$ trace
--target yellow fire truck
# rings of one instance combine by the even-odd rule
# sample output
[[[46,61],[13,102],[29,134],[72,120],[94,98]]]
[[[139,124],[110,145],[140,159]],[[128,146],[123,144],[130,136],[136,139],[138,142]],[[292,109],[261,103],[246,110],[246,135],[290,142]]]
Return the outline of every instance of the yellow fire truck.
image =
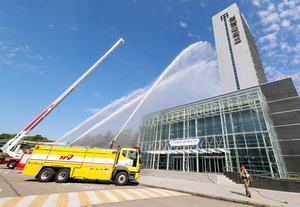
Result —
[[[125,185],[130,180],[134,180],[139,178],[141,165],[140,160],[140,151],[138,147],[128,148],[122,148],[117,150],[107,149],[84,148],[65,146],[37,145],[34,150],[30,159],[21,173],[25,175],[35,175],[40,182],[47,182],[54,179],[58,183],[65,183],[69,178],[78,179],[89,179],[110,180],[115,181],[115,185]]]

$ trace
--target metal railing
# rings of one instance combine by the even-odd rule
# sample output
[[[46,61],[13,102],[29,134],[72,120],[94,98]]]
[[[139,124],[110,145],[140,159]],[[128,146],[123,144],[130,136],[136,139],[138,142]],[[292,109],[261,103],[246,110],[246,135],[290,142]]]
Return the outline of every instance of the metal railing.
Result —
[[[285,174],[273,173],[264,171],[247,169],[247,170],[250,174],[253,180],[253,181],[257,181],[276,180],[286,180],[291,181],[300,182],[300,174],[298,173],[291,173]],[[224,167],[224,172],[228,172],[239,173],[241,172],[239,168],[235,167]]]

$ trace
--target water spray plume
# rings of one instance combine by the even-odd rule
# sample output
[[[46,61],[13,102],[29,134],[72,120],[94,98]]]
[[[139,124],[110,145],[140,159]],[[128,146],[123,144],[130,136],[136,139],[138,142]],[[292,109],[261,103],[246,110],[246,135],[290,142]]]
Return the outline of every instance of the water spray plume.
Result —
[[[99,127],[107,121],[111,119],[113,117],[121,112],[125,109],[132,105],[138,101],[142,98],[142,94],[141,96],[139,96],[133,100],[128,103],[123,105],[117,110],[113,113],[108,116],[100,122],[95,125],[83,134],[71,142],[69,143],[72,144],[86,135],[90,132]]]
[[[112,142],[113,142],[117,139],[119,135],[136,112],[144,102],[145,100],[152,91],[157,85],[165,76],[169,71],[171,67],[170,66],[165,70],[164,71],[154,83],[151,87],[147,92],[139,104],[132,113],[125,123],[119,131],[115,137]]]
[[[161,80],[165,78],[166,74],[172,69],[173,64],[176,64],[178,60],[179,62],[180,56],[179,54],[175,59],[164,71],[158,78],[147,92],[139,104],[132,113],[125,123],[119,131],[113,140],[113,142],[117,139],[119,135],[131,119],[136,112],[144,102],[145,100],[153,90],[161,81]],[[177,73],[181,72],[182,71],[178,71]],[[175,74],[172,75],[176,75],[176,72]]]
[[[110,147],[112,148],[115,141],[125,127],[133,117],[137,119],[136,114],[138,110],[141,115],[180,105],[198,100],[202,98],[207,98],[220,93],[215,52],[209,43],[201,41],[191,45],[179,54],[157,79],[154,83],[147,87],[135,91],[126,96],[115,101],[111,104],[98,111],[97,113],[64,135],[59,141],[68,136],[72,133],[80,129],[82,130],[83,125],[87,125],[92,120],[101,116],[105,116],[92,127],[76,138],[72,143],[82,138],[105,123],[112,120],[116,116],[122,114],[123,117],[130,109],[132,111],[127,119],[114,138],[110,143]],[[116,119],[114,119],[113,126],[116,127]],[[130,108],[135,107],[134,110]]]
[[[154,83],[151,87],[145,94],[143,97],[143,98],[135,109],[129,117],[125,123],[119,131],[111,143],[112,147],[114,142],[125,127],[127,124],[131,119],[136,112],[144,102],[145,100],[152,91],[165,76],[169,71],[172,65],[172,63],[168,68],[164,70],[164,71]],[[97,125],[93,127],[85,133],[73,141],[72,140],[71,144],[78,140],[84,136],[97,127],[98,127],[102,124],[97,124]],[[175,60],[176,62],[176,59]]]
[[[83,126],[88,123],[95,118],[100,114],[108,109],[108,108],[113,107],[116,105],[117,105],[124,100],[124,96],[123,98],[117,100],[111,104],[110,104],[97,112],[97,113],[87,119],[83,122],[78,125],[74,128],[65,134],[54,143],[57,143],[59,142],[71,134],[79,129]]]

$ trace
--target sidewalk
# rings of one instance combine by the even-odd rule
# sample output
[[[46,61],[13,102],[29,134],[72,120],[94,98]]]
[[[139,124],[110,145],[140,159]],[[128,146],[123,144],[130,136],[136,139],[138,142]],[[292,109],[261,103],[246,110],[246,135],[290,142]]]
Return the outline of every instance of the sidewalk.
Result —
[[[243,184],[222,184],[202,182],[193,181],[177,179],[144,175],[137,181],[142,185],[178,191],[206,197],[220,199],[242,203],[249,204],[256,206],[298,207],[300,206],[300,193],[289,192],[269,190],[254,188],[250,188],[252,194],[252,198],[245,197],[245,190]]]

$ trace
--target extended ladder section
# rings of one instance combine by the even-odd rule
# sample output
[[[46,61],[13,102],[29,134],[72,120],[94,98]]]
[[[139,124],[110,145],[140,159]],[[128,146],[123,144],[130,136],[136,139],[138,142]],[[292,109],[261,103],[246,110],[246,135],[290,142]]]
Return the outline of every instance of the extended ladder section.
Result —
[[[52,103],[41,113],[28,125],[18,134],[4,145],[0,148],[4,153],[8,154],[12,157],[21,157],[22,153],[20,149],[21,144],[24,139],[30,131],[42,121],[51,111],[69,95],[86,77],[107,57],[120,43],[124,43],[124,41],[121,37],[99,60],[91,67],[76,81],[65,91]]]

